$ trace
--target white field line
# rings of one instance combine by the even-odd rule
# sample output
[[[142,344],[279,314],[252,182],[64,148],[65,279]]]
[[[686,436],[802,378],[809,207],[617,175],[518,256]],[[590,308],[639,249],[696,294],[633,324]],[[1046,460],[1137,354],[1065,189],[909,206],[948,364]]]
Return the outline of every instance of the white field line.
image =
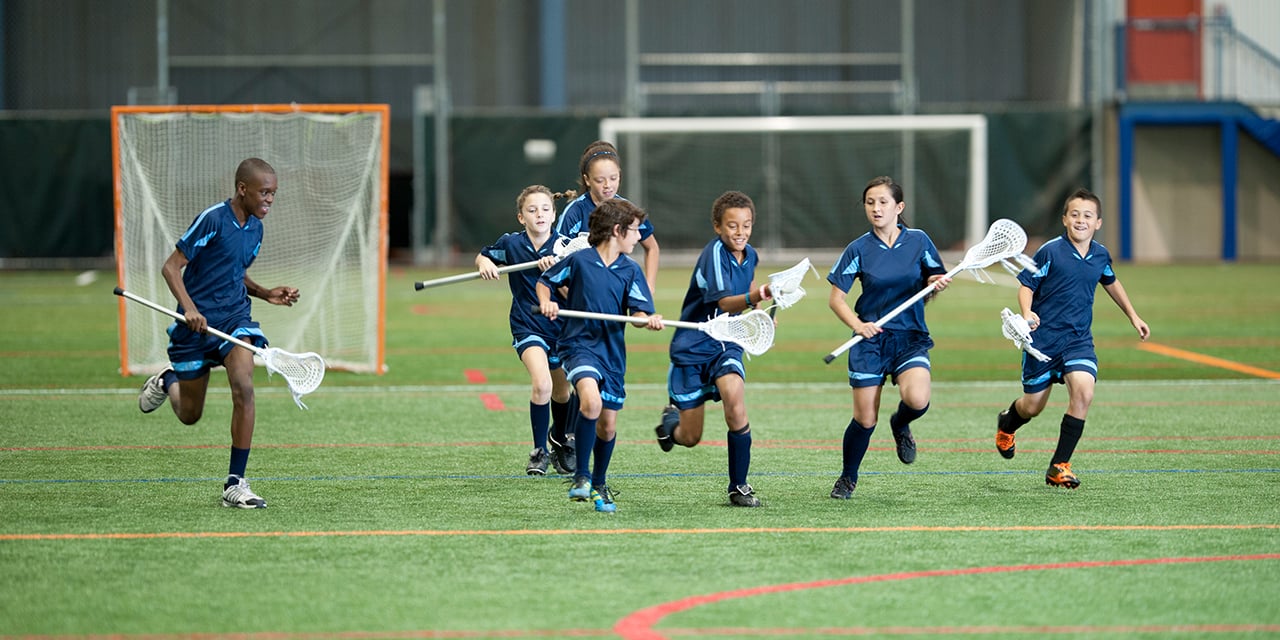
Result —
[[[353,395],[399,393],[466,393],[521,392],[529,390],[529,384],[478,384],[452,385],[322,386],[316,394],[349,394]],[[1183,387],[1203,388],[1207,386],[1228,387],[1272,387],[1280,385],[1280,380],[1240,379],[1220,379],[1188,380],[1106,380],[1106,387],[1139,388],[1149,387],[1160,388]],[[18,388],[0,389],[0,397],[137,395],[139,387],[107,388]],[[776,391],[830,391],[848,389],[847,384],[841,381],[827,383],[799,382],[748,382],[749,390]],[[1020,389],[1019,380],[1003,381],[971,381],[933,382],[932,387],[940,389]],[[666,390],[666,384],[642,383],[627,383],[628,390],[648,392]],[[283,384],[255,386],[255,393],[286,394],[288,390]],[[209,393],[229,393],[228,389],[210,388]]]

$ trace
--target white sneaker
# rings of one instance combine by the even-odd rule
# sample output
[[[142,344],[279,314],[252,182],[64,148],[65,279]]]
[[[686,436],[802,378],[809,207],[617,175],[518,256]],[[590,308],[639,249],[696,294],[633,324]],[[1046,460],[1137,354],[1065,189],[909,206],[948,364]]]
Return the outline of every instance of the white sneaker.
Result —
[[[222,496],[222,506],[227,507],[234,507],[246,509],[264,508],[267,506],[265,500],[253,492],[250,488],[249,482],[243,478],[233,475],[228,477],[228,482],[234,480],[235,484],[226,487]]]
[[[138,402],[140,410],[144,413],[148,413],[152,412],[164,404],[168,398],[168,394],[164,390],[162,384],[162,378],[163,374],[173,370],[171,366],[166,368],[147,379],[140,391],[138,397]]]

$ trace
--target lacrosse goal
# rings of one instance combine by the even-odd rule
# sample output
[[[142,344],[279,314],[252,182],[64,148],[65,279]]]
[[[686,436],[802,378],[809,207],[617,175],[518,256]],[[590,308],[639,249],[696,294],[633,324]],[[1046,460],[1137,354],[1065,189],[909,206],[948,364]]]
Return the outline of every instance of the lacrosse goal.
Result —
[[[720,193],[733,188],[751,195],[760,214],[751,243],[762,250],[841,248],[867,229],[859,199],[866,181],[881,175],[890,175],[906,189],[907,219],[912,226],[927,229],[941,250],[958,248],[979,243],[987,229],[987,121],[983,115],[892,115],[877,116],[605,118],[600,123],[600,137],[619,145],[623,164],[622,193],[649,211],[658,222],[663,248],[696,249],[706,243],[707,217],[701,214]]]
[[[116,231],[115,244],[118,286],[145,297],[176,306],[159,270],[179,237],[202,210],[233,195],[235,169],[244,158],[260,157],[276,169],[280,185],[270,214],[266,219],[262,250],[248,273],[263,286],[293,285],[301,291],[301,300],[291,308],[255,302],[253,313],[276,348],[322,353],[331,368],[381,374],[384,364],[384,285],[386,273],[389,109],[388,105],[269,105],[187,106],[118,106],[111,109]],[[119,301],[121,371],[125,375],[156,372],[167,363],[165,329],[172,320]]]

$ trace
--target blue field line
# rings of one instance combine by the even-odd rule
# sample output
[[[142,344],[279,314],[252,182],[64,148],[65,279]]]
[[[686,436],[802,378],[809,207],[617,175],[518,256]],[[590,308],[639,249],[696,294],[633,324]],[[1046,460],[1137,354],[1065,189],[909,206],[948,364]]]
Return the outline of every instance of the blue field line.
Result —
[[[256,482],[332,482],[410,480],[525,480],[531,482],[543,482],[560,477],[567,482],[568,476],[537,477],[509,474],[415,474],[411,475],[389,475],[255,476],[251,479]],[[225,476],[196,478],[136,478],[38,479],[0,479],[0,485],[43,484],[174,483],[204,483],[225,481]],[[1280,474],[1280,468],[1260,468],[1256,469],[1124,469],[1118,470],[1088,469],[1089,475],[1126,474],[1232,474],[1241,473]],[[863,471],[862,476],[991,476],[1042,475],[1042,470],[997,470],[953,471]],[[724,473],[624,473],[610,475],[614,479],[641,479],[722,478]],[[751,473],[752,477],[835,477],[839,473],[832,471],[812,471],[808,472],[767,472]]]

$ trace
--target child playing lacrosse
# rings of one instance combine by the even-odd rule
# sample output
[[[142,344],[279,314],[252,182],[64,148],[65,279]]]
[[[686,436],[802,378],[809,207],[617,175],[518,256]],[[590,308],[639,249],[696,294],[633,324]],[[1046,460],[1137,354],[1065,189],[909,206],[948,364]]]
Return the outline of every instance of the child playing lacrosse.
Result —
[[[1070,459],[1081,436],[1094,393],[1098,366],[1091,330],[1096,285],[1100,284],[1137,331],[1140,340],[1145,341],[1150,335],[1150,328],[1137,314],[1114,271],[1108,250],[1093,239],[1102,224],[1100,198],[1086,189],[1078,189],[1066,199],[1062,212],[1063,234],[1044,243],[1035,254],[1034,261],[1040,267],[1034,272],[1024,270],[1019,275],[1018,300],[1021,314],[1029,325],[1037,349],[1050,357],[1048,363],[1023,356],[1022,374],[1023,394],[997,416],[996,448],[1002,457],[1009,460],[1015,456],[1015,431],[1045,410],[1053,384],[1065,384],[1069,395],[1067,409],[1061,421],[1058,441],[1045,477],[1046,485],[1075,489],[1081,484],[1071,468]]]
[[[533,446],[526,467],[527,475],[546,475],[549,460],[560,474],[573,473],[573,467],[564,467],[566,459],[572,463],[572,456],[560,450],[569,445],[565,436],[566,412],[570,389],[556,349],[561,324],[531,310],[537,305],[536,284],[541,271],[558,261],[554,251],[559,236],[550,230],[555,217],[554,200],[575,194],[552,193],[545,185],[531,185],[523,190],[517,198],[517,219],[524,227],[524,231],[505,234],[478,254],[474,262],[482,278],[488,280],[499,279],[498,266],[538,261],[537,268],[511,272],[508,279],[512,300],[509,317],[514,347],[531,378],[530,418]],[[550,439],[553,451],[548,448],[549,432],[554,432]]]
[[[880,327],[874,324],[879,318],[936,280],[936,292],[945,289],[948,283],[940,255],[931,239],[923,231],[907,227],[901,215],[905,208],[902,188],[889,177],[876,177],[865,186],[861,201],[872,230],[850,243],[826,277],[832,286],[828,305],[840,320],[864,339],[848,350],[848,375],[853,397],[853,416],[843,435],[843,470],[830,494],[833,499],[850,499],[856,487],[859,469],[877,422],[883,385],[887,376],[899,387],[900,402],[889,420],[900,462],[910,464],[916,459],[916,445],[909,425],[928,411],[931,392],[931,376],[929,352],[933,345],[924,318],[924,299]],[[846,299],[855,279],[861,281],[861,293],[851,310]]]
[[[245,272],[258,255],[263,235],[262,219],[269,213],[277,190],[277,175],[271,166],[259,158],[242,160],[235,173],[235,192],[232,197],[203,211],[178,240],[175,249],[162,266],[161,273],[179,305],[177,310],[186,319],[168,327],[170,365],[146,381],[137,399],[142,413],[154,412],[167,398],[181,423],[193,425],[202,417],[211,367],[224,366],[230,383],[232,404],[230,465],[222,496],[223,507],[264,508],[267,502],[251,490],[244,476],[255,426],[254,362],[253,353],[207,333],[206,328],[214,328],[264,348],[268,341],[251,315],[250,295],[273,304],[291,306],[300,298],[297,288],[281,286],[268,289],[251,280]]]
[[[557,233],[570,237],[575,237],[589,228],[588,218],[597,205],[613,198],[623,199],[618,193],[621,177],[621,164],[617,149],[612,143],[597,140],[586,147],[580,159],[578,180],[582,195],[567,205],[556,227]],[[647,216],[641,223],[639,245],[645,249],[644,264],[644,273],[649,285],[651,298],[655,291],[660,249],[654,233],[654,228]]]
[[[698,330],[678,328],[671,341],[668,389],[671,404],[663,410],[661,422],[656,428],[658,442],[663,451],[670,451],[675,444],[692,448],[700,442],[703,433],[705,404],[709,401],[722,401],[728,430],[727,439],[730,504],[737,506],[757,507],[760,501],[747,481],[752,437],[745,404],[745,376],[742,347],[732,342],[721,342]],[[770,297],[767,284],[753,290],[754,271],[758,263],[757,251],[749,244],[755,218],[755,204],[746,194],[730,190],[718,197],[712,207],[712,224],[717,236],[707,244],[697,260],[683,304],[680,319],[689,322],[700,322],[723,313],[734,314],[749,310]]]
[[[607,484],[607,471],[615,445],[617,415],[625,400],[624,378],[626,368],[625,323],[565,317],[560,336],[561,356],[569,379],[576,389],[580,406],[576,429],[576,472],[568,497],[576,501],[592,500],[597,511],[616,512],[613,494]],[[541,314],[555,320],[560,307],[552,298],[553,291],[560,293],[566,301],[566,308],[581,311],[629,315],[645,323],[650,330],[663,329],[662,317],[655,312],[648,285],[640,266],[628,256],[639,239],[639,229],[645,218],[643,211],[626,200],[611,198],[601,203],[589,216],[589,241],[592,248],[570,254],[542,274],[536,289]],[[589,466],[594,453],[594,467]]]

